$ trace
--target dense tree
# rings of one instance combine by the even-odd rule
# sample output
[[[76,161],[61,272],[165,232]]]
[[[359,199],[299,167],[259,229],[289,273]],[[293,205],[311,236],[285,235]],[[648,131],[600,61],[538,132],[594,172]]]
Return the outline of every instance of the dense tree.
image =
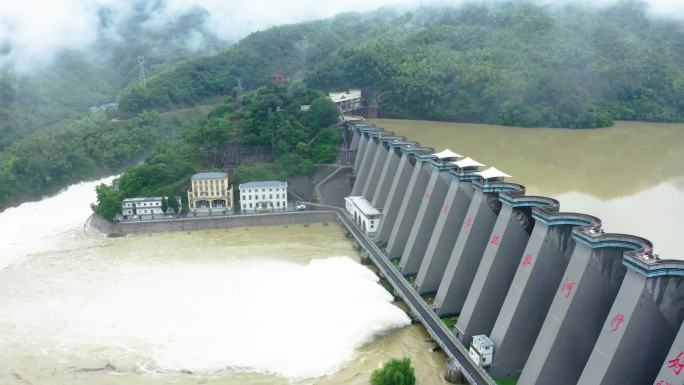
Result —
[[[48,131],[44,131],[19,140],[0,153],[0,209],[25,199],[37,198],[71,183],[116,172],[142,157],[159,137],[161,124],[157,113],[149,113],[133,120],[122,122],[112,122],[102,114],[91,114],[74,121],[65,122]]]
[[[174,213],[179,213],[180,211],[180,204],[176,198],[176,197],[172,195],[168,197],[168,207],[173,210]]]
[[[506,3],[492,6],[470,5],[434,11],[427,9],[417,14],[414,20],[429,20],[393,38],[382,36],[330,56],[306,75],[311,86],[327,89],[356,84],[365,87],[374,95],[384,114],[393,117],[492,123],[518,126],[599,127],[611,125],[613,119],[631,119],[663,121],[684,121],[681,80],[684,74],[681,49],[674,49],[684,38],[684,28],[675,22],[648,18],[643,3],[626,1],[599,11],[577,7],[551,8],[522,3]]]
[[[165,213],[166,213],[169,207],[168,201],[166,197],[162,197],[161,206],[162,211]]]
[[[255,163],[251,164],[243,164],[236,168],[234,174],[234,183],[239,184],[253,181],[264,180],[272,180],[279,179],[278,175],[273,170],[272,165],[261,163]]]
[[[382,368],[377,369],[372,373],[371,380],[371,385],[415,385],[416,381],[414,371],[411,365],[411,360],[407,357],[400,359],[392,359],[386,363]]]
[[[96,213],[106,219],[113,220],[115,216],[122,213],[122,208],[121,199],[115,189],[104,184],[101,184],[96,187],[97,203]]]

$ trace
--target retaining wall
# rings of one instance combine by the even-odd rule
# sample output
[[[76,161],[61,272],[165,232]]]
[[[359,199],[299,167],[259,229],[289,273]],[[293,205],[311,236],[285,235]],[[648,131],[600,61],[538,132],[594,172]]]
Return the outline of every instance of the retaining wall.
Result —
[[[294,225],[311,223],[334,222],[338,219],[334,211],[303,211],[300,212],[271,213],[217,217],[186,218],[180,219],[130,222],[111,224],[98,217],[94,216],[91,225],[107,235],[123,235],[149,233],[214,229],[221,229],[241,227],[272,226]],[[103,221],[110,226],[102,225]]]

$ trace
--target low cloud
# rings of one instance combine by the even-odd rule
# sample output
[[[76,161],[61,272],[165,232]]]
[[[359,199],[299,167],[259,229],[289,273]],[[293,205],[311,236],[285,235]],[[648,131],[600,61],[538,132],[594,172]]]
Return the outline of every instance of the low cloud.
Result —
[[[163,25],[191,11],[201,9],[207,13],[205,28],[220,39],[234,41],[249,33],[276,25],[327,17],[343,12],[362,12],[385,6],[400,6],[411,7],[436,4],[460,4],[460,0],[299,0],[282,1],[258,0],[159,0],[152,2],[141,0],[120,1],[116,0],[24,0],[20,1],[5,1],[0,4],[0,69],[10,69],[20,74],[48,65],[61,49],[85,49],[96,40],[99,34],[116,35],[116,25],[144,12],[148,16],[144,23],[146,27],[152,28]],[[684,18],[684,2],[676,0],[647,0],[651,13],[658,16]],[[576,2],[593,5],[608,5],[617,1],[566,0],[566,3]],[[113,25],[102,27],[100,17],[103,10],[107,11]],[[195,36],[188,44],[201,44],[201,36]],[[558,4],[558,1],[538,0],[546,4]]]

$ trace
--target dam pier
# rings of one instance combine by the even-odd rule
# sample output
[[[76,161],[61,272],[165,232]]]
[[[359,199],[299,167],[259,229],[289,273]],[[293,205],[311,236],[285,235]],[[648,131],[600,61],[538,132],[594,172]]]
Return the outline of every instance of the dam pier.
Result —
[[[493,167],[481,171],[485,165],[449,150],[439,152],[370,124],[349,124],[343,128],[351,139],[348,154],[353,161],[353,195],[367,200],[382,215],[376,232],[366,234],[339,208],[337,216],[435,340],[450,358],[449,373],[460,372],[469,384],[494,384],[497,379],[515,379],[519,385],[626,385],[684,385],[684,261],[660,259],[650,241],[636,235],[606,233],[599,218],[586,214],[560,211],[561,203],[550,197],[525,195],[525,186],[505,181],[509,176]],[[452,331],[439,318],[446,316],[459,317]],[[474,339],[491,342],[494,351],[483,352]]]

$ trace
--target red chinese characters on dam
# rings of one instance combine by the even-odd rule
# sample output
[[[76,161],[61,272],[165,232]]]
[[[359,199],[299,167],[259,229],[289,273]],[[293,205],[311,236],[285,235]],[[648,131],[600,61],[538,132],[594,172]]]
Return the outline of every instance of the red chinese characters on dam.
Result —
[[[566,278],[566,280],[562,286],[560,290],[560,292],[564,294],[565,298],[569,298],[572,294],[576,285],[576,283]]]
[[[521,268],[524,270],[528,267],[532,265],[532,254],[529,253],[525,255],[521,264]]]
[[[611,328],[610,331],[612,332],[616,332],[620,327],[625,320],[624,314],[620,313],[619,313],[614,317],[612,318],[610,324]]]
[[[681,363],[681,359],[683,354],[684,354],[684,351],[680,351],[680,352],[675,358],[668,360],[668,368],[671,368],[675,374],[675,375],[679,376],[684,368],[684,364]]]
[[[490,240],[489,244],[496,246],[499,246],[500,244],[501,236],[496,234],[495,235],[494,234]]]
[[[447,213],[448,215],[449,207],[448,203],[445,203],[442,208],[441,212],[446,215]]]
[[[470,229],[468,228],[472,227],[473,221],[472,217],[468,217],[464,223],[464,229]]]
[[[660,380],[655,384],[658,385],[673,385],[669,382],[666,382],[665,380]]]

